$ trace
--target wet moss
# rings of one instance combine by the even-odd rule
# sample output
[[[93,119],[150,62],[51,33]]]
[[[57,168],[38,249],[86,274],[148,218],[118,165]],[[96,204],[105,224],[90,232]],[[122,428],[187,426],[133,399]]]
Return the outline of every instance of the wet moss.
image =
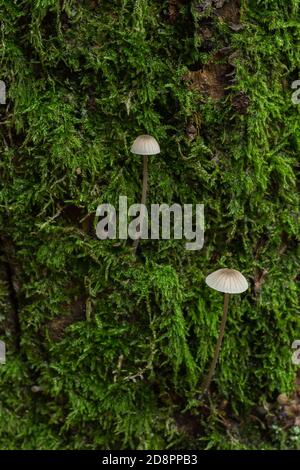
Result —
[[[1,314],[1,338],[7,342],[7,364],[1,367],[0,448],[38,449],[177,448],[181,447],[250,448],[260,445],[256,430],[233,435],[215,418],[221,398],[229,401],[232,412],[248,424],[251,407],[292,389],[296,371],[291,362],[291,342],[300,336],[298,272],[299,198],[296,184],[299,147],[299,107],[292,103],[291,83],[299,77],[299,0],[220,2],[178,1],[139,0],[105,1],[45,0],[13,2],[1,1],[0,79],[7,84],[7,105],[0,105],[1,127],[0,184],[1,264],[11,263],[14,279],[8,281],[1,267],[0,302],[7,316],[16,305],[20,332],[20,350],[15,349],[13,323]],[[93,217],[98,204],[105,202],[117,205],[119,195],[127,195],[131,203],[139,201],[141,161],[130,154],[130,144],[137,133],[152,133],[159,141],[163,152],[150,163],[149,202],[205,203],[206,243],[200,252],[187,252],[182,241],[143,241],[137,260],[131,255],[131,243],[101,242],[95,238]],[[240,269],[252,284],[249,293],[232,301],[228,327],[212,391],[210,413],[198,393],[212,355],[218,330],[222,298],[204,285],[206,273],[224,265]],[[13,288],[17,304],[11,307],[8,287]],[[264,446],[280,446],[279,441],[270,439]],[[191,140],[187,134],[188,125],[196,130]],[[13,256],[6,250],[13,246]]]

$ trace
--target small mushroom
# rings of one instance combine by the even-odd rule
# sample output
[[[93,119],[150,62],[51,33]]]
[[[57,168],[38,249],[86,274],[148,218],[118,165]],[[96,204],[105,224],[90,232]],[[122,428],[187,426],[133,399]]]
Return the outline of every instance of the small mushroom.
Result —
[[[31,391],[34,393],[38,393],[43,391],[43,387],[42,387],[38,385],[34,385],[31,387]]]
[[[143,156],[143,178],[142,191],[141,204],[145,206],[147,194],[148,180],[148,155],[155,155],[160,153],[160,147],[158,143],[155,138],[149,135],[139,135],[135,140],[131,148],[131,152]],[[139,237],[133,242],[134,253],[136,253],[139,243],[140,238],[142,233],[142,223],[138,225]],[[141,223],[143,220],[143,215],[141,212],[140,217]]]
[[[244,276],[237,270],[224,268],[226,269],[220,269],[208,275],[205,281],[208,286],[213,289],[224,293],[224,301],[223,314],[221,322],[220,330],[214,354],[211,365],[203,386],[203,392],[205,393],[209,388],[216,366],[221,348],[222,342],[224,335],[228,312],[229,298],[230,294],[238,294],[248,290],[248,283]]]

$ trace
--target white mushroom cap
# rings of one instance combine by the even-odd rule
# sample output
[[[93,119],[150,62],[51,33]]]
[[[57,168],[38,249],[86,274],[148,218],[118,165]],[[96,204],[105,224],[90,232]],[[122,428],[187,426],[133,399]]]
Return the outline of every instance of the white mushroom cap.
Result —
[[[245,277],[238,271],[233,269],[226,269],[220,269],[208,275],[205,281],[208,286],[220,292],[234,294],[238,294],[243,292],[248,289],[248,283]]]
[[[144,155],[155,155],[159,153],[160,153],[160,147],[156,139],[153,137],[149,135],[139,135],[135,140],[131,148],[131,152],[135,154]]]

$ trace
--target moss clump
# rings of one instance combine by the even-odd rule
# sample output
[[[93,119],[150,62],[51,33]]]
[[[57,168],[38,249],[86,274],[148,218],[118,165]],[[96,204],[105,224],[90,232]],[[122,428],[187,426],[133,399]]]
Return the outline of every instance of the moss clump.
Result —
[[[298,273],[299,201],[296,182],[299,147],[299,108],[291,102],[291,83],[299,77],[299,0],[282,0],[227,2],[219,9],[214,1],[207,9],[200,6],[204,2],[143,0],[102,1],[48,0],[25,1],[1,0],[0,78],[7,84],[7,106],[1,105],[0,208],[1,264],[0,274],[1,338],[7,342],[7,364],[1,367],[0,446],[8,449],[207,448],[252,448],[262,441],[259,429],[233,436],[217,420],[220,399],[225,399],[242,421],[249,422],[250,408],[292,388],[296,370],[291,362],[291,341],[300,337]],[[155,135],[162,146],[162,158],[151,161],[149,202],[205,203],[206,239],[202,252],[186,252],[183,241],[142,241],[138,259],[132,257],[129,243],[101,242],[95,238],[93,215],[100,202],[117,203],[119,195],[127,195],[131,203],[139,201],[141,160],[128,152],[133,138],[143,131]],[[224,265],[241,270],[253,286],[242,301],[234,298],[220,362],[216,375],[209,418],[198,393],[213,352],[219,324],[221,297],[204,286],[205,274]],[[266,438],[264,446],[281,447],[283,441]],[[187,132],[191,125],[196,131],[191,139]],[[294,439],[286,439],[284,445],[293,447]]]

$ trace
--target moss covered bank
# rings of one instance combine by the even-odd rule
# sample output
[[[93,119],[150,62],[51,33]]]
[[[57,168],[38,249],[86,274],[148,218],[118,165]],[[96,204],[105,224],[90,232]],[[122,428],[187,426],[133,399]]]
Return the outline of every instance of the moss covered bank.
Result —
[[[274,404],[279,393],[292,393],[297,369],[291,362],[291,343],[300,337],[299,276],[299,199],[297,177],[300,140],[299,105],[292,103],[292,83],[299,78],[300,5],[298,0],[235,1],[83,0],[0,0],[0,77],[7,87],[6,105],[0,105],[0,337],[7,345],[6,365],[0,365],[0,447],[4,449],[66,449],[295,448],[300,445],[296,426],[281,431],[280,412]],[[161,144],[162,153],[150,161],[149,203],[205,203],[206,243],[201,251],[187,251],[183,240],[142,241],[135,259],[131,241],[99,241],[95,235],[95,210],[100,203],[118,204],[119,194],[128,196],[130,203],[139,202],[141,183],[141,159],[129,153],[132,140],[140,133],[153,134]],[[200,388],[212,357],[219,326],[222,298],[204,284],[206,274],[224,265],[238,268],[251,283],[247,294],[233,298],[224,342],[209,401],[201,397]]]

